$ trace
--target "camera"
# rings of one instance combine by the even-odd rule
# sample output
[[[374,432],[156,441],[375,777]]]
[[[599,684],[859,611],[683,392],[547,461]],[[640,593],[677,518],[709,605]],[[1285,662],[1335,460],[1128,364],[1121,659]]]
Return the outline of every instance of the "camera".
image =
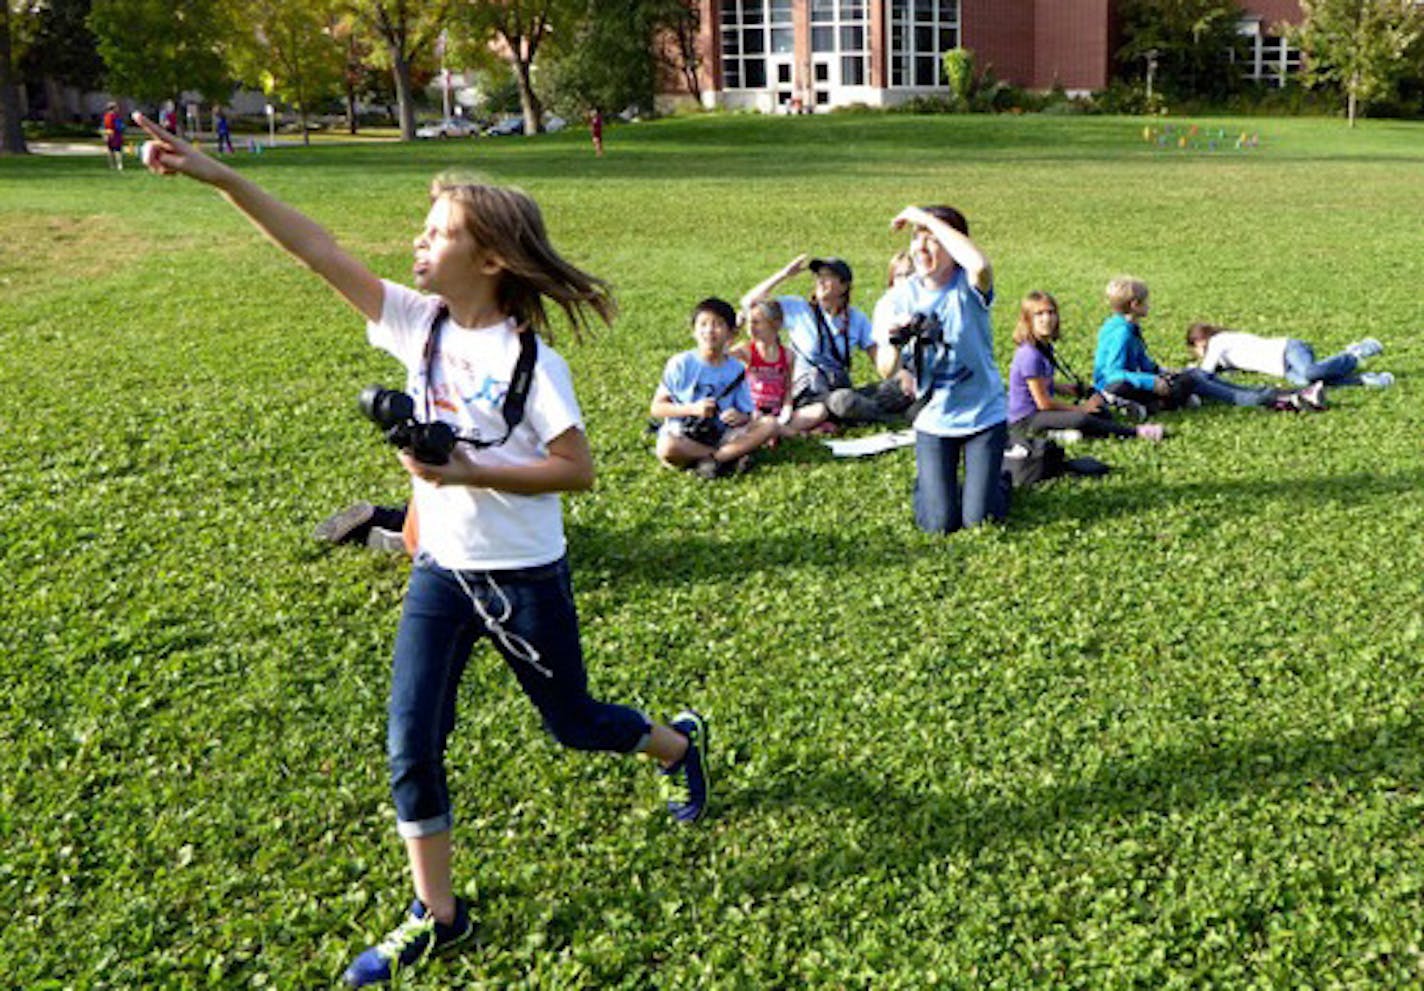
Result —
[[[362,391],[357,402],[361,412],[381,429],[389,442],[401,449],[408,450],[415,459],[427,464],[442,465],[447,463],[457,441],[454,431],[448,424],[438,421],[428,423],[415,420],[415,403],[408,394],[373,384]]]
[[[918,312],[911,315],[906,323],[890,331],[889,342],[896,347],[902,347],[912,343],[929,345],[943,343],[943,327],[938,315],[933,313]]]
[[[720,419],[713,417],[686,418],[682,426],[682,435],[688,440],[714,448],[719,445],[726,428],[724,423]]]

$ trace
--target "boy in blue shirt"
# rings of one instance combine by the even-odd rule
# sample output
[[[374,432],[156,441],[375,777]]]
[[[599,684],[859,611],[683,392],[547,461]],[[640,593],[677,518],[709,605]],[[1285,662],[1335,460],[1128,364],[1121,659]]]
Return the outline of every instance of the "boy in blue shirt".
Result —
[[[1150,313],[1149,290],[1144,282],[1130,276],[1118,276],[1107,285],[1106,294],[1113,314],[1100,326],[1094,358],[1093,385],[1110,406],[1122,409],[1140,420],[1160,410],[1199,405],[1202,398],[1239,406],[1251,406],[1275,410],[1326,409],[1322,382],[1296,391],[1282,391],[1269,388],[1249,388],[1228,383],[1196,368],[1177,370],[1160,367],[1148,353],[1139,322]]]
[[[662,462],[674,468],[691,468],[702,478],[709,479],[747,470],[751,453],[779,435],[778,421],[769,417],[752,418],[754,409],[743,363],[726,353],[735,333],[736,313],[728,302],[714,297],[698,302],[692,314],[693,334],[697,347],[670,357],[650,407],[651,416],[664,421],[658,432],[657,453]]]

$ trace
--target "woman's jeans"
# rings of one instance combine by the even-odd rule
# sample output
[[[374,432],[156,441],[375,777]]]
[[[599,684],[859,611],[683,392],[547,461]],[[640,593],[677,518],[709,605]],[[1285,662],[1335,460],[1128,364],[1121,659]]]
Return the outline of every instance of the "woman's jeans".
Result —
[[[597,702],[588,693],[567,559],[534,568],[492,572],[446,570],[424,556],[413,567],[396,641],[388,714],[387,743],[391,786],[401,836],[418,837],[448,831],[453,824],[443,758],[446,742],[455,725],[458,687],[476,638],[488,636],[539,711],[548,730],[565,746],[582,750],[634,752],[645,748],[652,725],[644,714],[627,707]]]
[[[1284,354],[1286,379],[1296,386],[1305,386],[1316,381],[1321,381],[1328,385],[1358,384],[1359,380],[1355,373],[1359,360],[1352,354],[1343,352],[1317,362],[1312,348],[1304,342],[1296,339],[1288,339]]]
[[[919,529],[929,532],[949,533],[990,520],[1002,519],[1007,513],[1006,487],[1001,477],[1003,456],[1007,439],[1007,425],[1002,422],[977,433],[963,436],[943,437],[916,430],[915,445],[917,474],[914,493],[915,518]],[[958,483],[957,472],[961,451],[965,467],[962,489]]]

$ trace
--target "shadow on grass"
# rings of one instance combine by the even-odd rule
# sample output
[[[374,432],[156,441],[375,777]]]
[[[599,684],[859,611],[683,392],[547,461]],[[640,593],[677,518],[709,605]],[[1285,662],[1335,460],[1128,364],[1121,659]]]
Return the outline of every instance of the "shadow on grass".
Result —
[[[1010,529],[1025,529],[1071,520],[1087,522],[1121,518],[1124,513],[1143,514],[1174,507],[1188,507],[1214,503],[1222,499],[1251,504],[1254,512],[1265,502],[1284,502],[1299,507],[1357,505],[1419,491],[1424,487],[1424,468],[1385,474],[1359,472],[1341,475],[1233,480],[1208,480],[1169,484],[1138,481],[1114,485],[1098,485],[1091,479],[1055,479],[1049,488],[1017,493],[1010,519]]]
[[[975,854],[981,850],[1049,837],[1062,827],[1109,824],[1146,815],[1175,815],[1209,803],[1228,804],[1244,797],[1348,790],[1366,781],[1369,791],[1412,791],[1424,764],[1424,723],[1415,717],[1360,727],[1337,738],[1292,740],[1271,736],[1217,746],[1208,743],[1161,750],[1139,758],[1108,762],[1087,776],[1006,796],[966,790],[945,797],[923,798],[904,788],[898,780],[836,769],[763,774],[760,783],[744,790],[726,786],[719,792],[719,819],[760,818],[776,808],[809,810],[854,838],[850,844],[829,843],[819,853],[772,865],[750,862],[733,870],[741,888],[750,893],[771,894],[798,882],[856,877],[876,868],[907,870],[933,857]]]

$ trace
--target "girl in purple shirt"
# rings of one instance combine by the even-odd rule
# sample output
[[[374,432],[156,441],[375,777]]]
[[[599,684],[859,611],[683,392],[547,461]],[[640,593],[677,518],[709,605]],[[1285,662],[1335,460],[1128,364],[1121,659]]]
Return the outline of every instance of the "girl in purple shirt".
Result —
[[[1061,334],[1058,307],[1053,295],[1033,290],[1023,300],[1013,337],[1016,347],[1010,370],[1008,393],[1008,417],[1012,434],[1027,435],[1052,430],[1075,430],[1087,437],[1111,436],[1159,441],[1163,436],[1162,425],[1147,423],[1131,426],[1117,423],[1102,406],[1101,397],[1083,383],[1061,384],[1055,382],[1054,373],[1058,367],[1053,346]],[[1087,400],[1076,405],[1057,399],[1058,394]]]

